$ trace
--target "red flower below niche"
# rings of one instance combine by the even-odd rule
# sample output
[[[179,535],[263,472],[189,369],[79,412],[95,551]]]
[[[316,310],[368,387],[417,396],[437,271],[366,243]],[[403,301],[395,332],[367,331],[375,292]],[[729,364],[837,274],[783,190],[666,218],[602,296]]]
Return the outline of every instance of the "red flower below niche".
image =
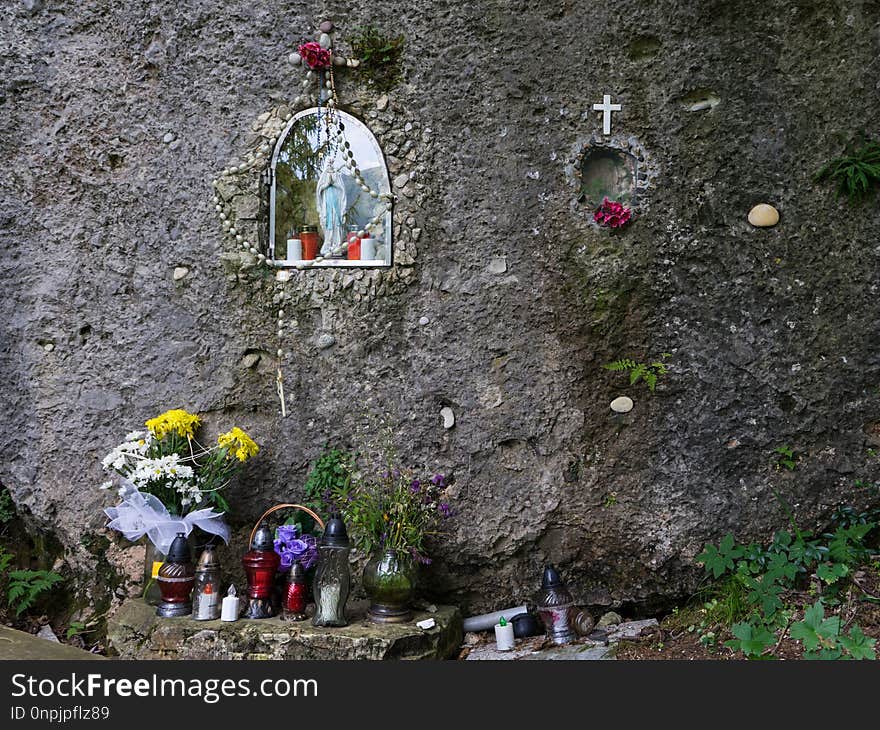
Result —
[[[611,201],[606,196],[594,215],[594,221],[603,227],[618,228],[623,226],[630,221],[632,214],[631,210],[618,202]]]
[[[331,63],[331,58],[330,51],[321,47],[319,43],[315,42],[308,42],[299,46],[298,52],[306,64],[312,69],[325,69],[329,67]]]

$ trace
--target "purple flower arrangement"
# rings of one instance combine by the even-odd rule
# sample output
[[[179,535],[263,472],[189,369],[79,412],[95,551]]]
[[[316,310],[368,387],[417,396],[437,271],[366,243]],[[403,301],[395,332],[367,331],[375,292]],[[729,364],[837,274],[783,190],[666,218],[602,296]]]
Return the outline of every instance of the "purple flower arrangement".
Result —
[[[282,525],[277,528],[274,543],[274,549],[281,559],[280,570],[284,571],[289,569],[295,561],[299,561],[305,570],[310,569],[317,562],[317,542],[315,537],[311,535],[301,535],[299,525]]]

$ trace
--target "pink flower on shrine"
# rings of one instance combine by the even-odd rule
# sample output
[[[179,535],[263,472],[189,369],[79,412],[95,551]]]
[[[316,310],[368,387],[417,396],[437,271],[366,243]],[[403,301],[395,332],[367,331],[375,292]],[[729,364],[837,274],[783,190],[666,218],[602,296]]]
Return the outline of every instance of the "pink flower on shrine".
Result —
[[[631,210],[620,203],[615,201],[609,201],[606,196],[599,207],[594,214],[594,221],[603,227],[618,228],[623,226],[630,221],[632,214]]]
[[[330,51],[321,47],[319,43],[313,41],[305,43],[299,46],[298,52],[307,65],[312,69],[325,69],[329,67],[331,63],[331,58]]]

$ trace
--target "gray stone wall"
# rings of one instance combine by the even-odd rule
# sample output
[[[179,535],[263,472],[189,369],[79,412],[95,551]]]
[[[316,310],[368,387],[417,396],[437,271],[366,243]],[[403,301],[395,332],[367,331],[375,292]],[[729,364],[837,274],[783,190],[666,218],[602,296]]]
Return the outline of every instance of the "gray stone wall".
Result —
[[[184,407],[205,415],[209,433],[236,423],[255,435],[263,451],[230,495],[242,527],[272,503],[297,499],[310,464],[325,443],[346,443],[363,411],[386,411],[399,430],[407,459],[454,475],[458,514],[428,576],[432,591],[474,609],[502,607],[534,592],[544,560],[558,562],[581,601],[650,607],[695,585],[694,557],[705,542],[732,530],[741,538],[767,536],[786,519],[772,491],[783,495],[804,527],[820,523],[840,501],[864,504],[869,496],[853,482],[878,480],[878,396],[878,199],[850,209],[810,176],[857,131],[878,129],[876,66],[880,10],[877,2],[795,4],[783,2],[338,2],[91,2],[16,0],[0,18],[0,234],[3,278],[0,406],[5,414],[0,478],[35,529],[57,532],[89,601],[98,601],[88,537],[103,527],[100,458],[128,431],[167,407]],[[417,172],[401,223],[410,253],[381,297],[360,301],[356,287],[299,298],[285,366],[290,415],[280,419],[273,380],[275,340],[271,281],[233,266],[212,206],[212,180],[248,149],[258,116],[292,99],[302,76],[284,60],[314,22],[334,18],[338,44],[365,22],[406,36],[405,79],[390,95],[376,134],[385,146],[407,144],[398,122],[413,119],[412,158],[399,163]],[[655,171],[634,223],[614,234],[593,227],[571,184],[572,155],[602,124],[591,108],[607,92],[624,107],[614,118],[614,135],[639,141]],[[664,351],[672,368],[653,394],[600,366],[618,357],[653,358]],[[340,91],[342,103],[370,124],[379,95],[348,71]],[[745,216],[757,202],[772,202],[783,216],[775,229],[752,229]],[[134,552],[115,542],[105,554],[110,568],[134,574]],[[773,469],[772,449],[791,444],[802,457],[795,471]],[[612,416],[607,404],[622,393],[636,400],[627,416]],[[447,405],[457,416],[454,428],[445,430],[438,412]],[[319,337],[330,332],[336,344],[319,349]]]

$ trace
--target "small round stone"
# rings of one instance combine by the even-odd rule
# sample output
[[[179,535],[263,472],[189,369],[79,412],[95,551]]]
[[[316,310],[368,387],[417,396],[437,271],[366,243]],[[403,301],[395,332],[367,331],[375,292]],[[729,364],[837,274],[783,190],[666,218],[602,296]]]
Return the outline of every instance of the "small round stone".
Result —
[[[631,398],[624,395],[613,400],[610,405],[612,411],[619,413],[626,413],[632,410],[634,404]]]
[[[757,205],[752,208],[748,215],[748,220],[750,224],[756,227],[771,227],[777,224],[779,220],[779,212],[771,205],[762,203]]]
[[[428,317],[426,316],[422,316],[419,320],[419,325],[424,326],[425,326],[430,323],[428,322],[430,321]]]
[[[331,46],[331,39],[328,33],[322,33],[319,37],[319,45],[324,49],[329,49]]]
[[[319,30],[323,33],[331,33],[334,29],[334,25],[332,21],[327,20],[322,22],[319,26]]]
[[[283,356],[283,350],[279,348],[276,353],[277,357],[279,357],[279,358]]]
[[[289,55],[288,59],[291,64],[296,65],[301,65],[302,59],[299,53],[294,52]]]

